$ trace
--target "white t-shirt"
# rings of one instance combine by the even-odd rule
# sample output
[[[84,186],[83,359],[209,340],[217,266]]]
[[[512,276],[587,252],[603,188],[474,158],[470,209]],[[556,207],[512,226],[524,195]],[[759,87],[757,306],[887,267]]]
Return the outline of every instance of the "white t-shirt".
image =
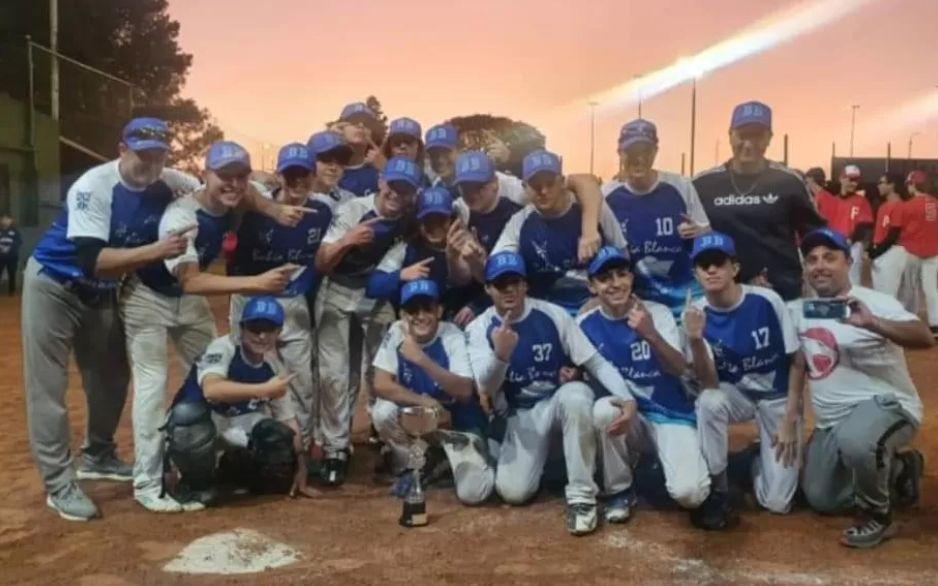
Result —
[[[824,319],[806,319],[803,315],[803,300],[794,300],[789,306],[805,357],[817,428],[832,427],[850,413],[854,406],[878,395],[894,394],[903,408],[917,422],[921,422],[923,409],[921,401],[909,374],[902,348],[878,334],[834,320]],[[848,294],[862,301],[876,317],[893,321],[914,321],[919,318],[908,311],[893,297],[867,288],[854,286]]]

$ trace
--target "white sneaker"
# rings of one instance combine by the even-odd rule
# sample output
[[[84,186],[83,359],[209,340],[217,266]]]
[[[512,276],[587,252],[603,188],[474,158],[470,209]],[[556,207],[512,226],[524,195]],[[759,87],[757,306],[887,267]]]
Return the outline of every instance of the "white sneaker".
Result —
[[[139,504],[151,512],[160,513],[175,513],[182,512],[184,509],[181,504],[169,496],[160,497],[159,493],[137,493],[133,496]]]

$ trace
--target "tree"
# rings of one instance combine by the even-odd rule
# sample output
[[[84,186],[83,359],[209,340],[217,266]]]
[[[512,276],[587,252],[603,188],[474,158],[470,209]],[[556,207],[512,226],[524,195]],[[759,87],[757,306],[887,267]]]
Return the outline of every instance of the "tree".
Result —
[[[133,88],[65,62],[60,62],[60,121],[62,134],[96,151],[109,156],[115,153],[120,130],[130,117],[149,113],[167,119],[176,135],[173,161],[186,167],[197,161],[208,142],[222,138],[221,130],[211,122],[210,114],[190,99],[184,99],[179,96],[192,63],[192,55],[183,52],[178,43],[180,24],[169,17],[167,0],[70,0],[59,3],[59,53],[133,83]],[[33,0],[14,0],[30,17],[33,39],[48,45],[48,13],[44,3]],[[37,86],[37,104],[48,100],[48,59],[37,62],[37,79],[43,82]],[[37,9],[45,12],[45,18],[35,18]]]

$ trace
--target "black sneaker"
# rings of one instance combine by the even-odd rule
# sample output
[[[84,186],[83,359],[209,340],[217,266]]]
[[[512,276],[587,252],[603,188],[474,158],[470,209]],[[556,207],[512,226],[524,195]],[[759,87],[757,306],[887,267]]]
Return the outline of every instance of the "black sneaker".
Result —
[[[893,522],[890,515],[867,515],[865,519],[856,525],[845,530],[841,537],[841,543],[848,547],[865,549],[874,547],[895,535],[897,528]]]
[[[706,530],[724,530],[738,524],[738,516],[730,502],[729,495],[722,491],[712,490],[706,500],[697,508],[690,511],[690,520],[695,527]]]
[[[913,506],[919,502],[920,496],[920,484],[924,467],[924,457],[918,450],[913,449],[908,451],[896,454],[896,459],[902,462],[903,468],[895,479],[892,494],[892,502],[895,507],[905,508]]]
[[[337,487],[343,484],[346,478],[348,469],[349,453],[344,450],[337,453],[334,457],[326,458],[323,464],[323,483],[328,486]]]

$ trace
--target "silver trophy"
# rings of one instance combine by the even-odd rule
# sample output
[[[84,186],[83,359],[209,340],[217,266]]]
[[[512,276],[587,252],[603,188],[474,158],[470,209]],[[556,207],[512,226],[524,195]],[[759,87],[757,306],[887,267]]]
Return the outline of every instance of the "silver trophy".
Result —
[[[426,511],[425,496],[421,487],[420,473],[426,462],[425,456],[428,445],[424,437],[437,430],[439,413],[436,409],[420,406],[409,406],[401,409],[399,419],[401,427],[413,439],[408,460],[408,467],[412,476],[412,480],[404,498],[402,513],[399,523],[406,527],[416,527],[425,525],[429,522]]]

